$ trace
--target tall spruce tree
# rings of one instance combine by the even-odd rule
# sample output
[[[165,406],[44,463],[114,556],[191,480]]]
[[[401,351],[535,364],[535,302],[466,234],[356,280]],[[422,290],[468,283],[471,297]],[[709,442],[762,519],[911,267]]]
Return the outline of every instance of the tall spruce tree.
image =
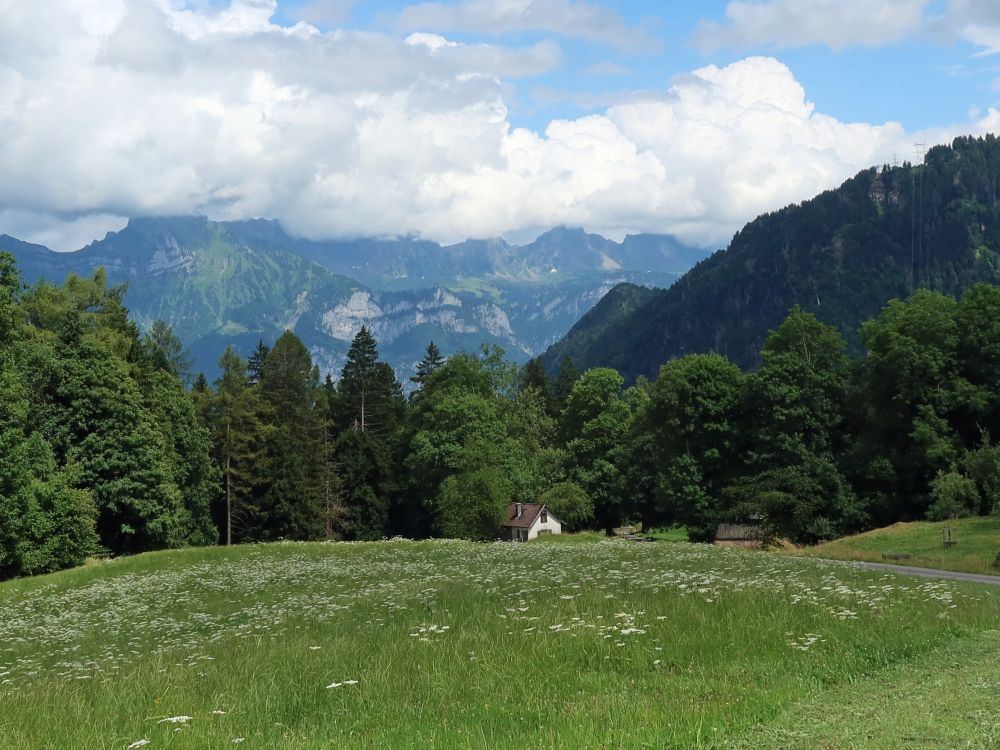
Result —
[[[325,533],[318,475],[320,466],[316,459],[323,451],[323,406],[320,402],[319,374],[306,347],[294,333],[286,331],[278,339],[268,353],[261,370],[260,391],[268,409],[267,421],[269,426],[264,439],[264,476],[259,500],[260,522],[257,530],[261,539],[293,538],[298,539],[319,539]]]
[[[261,338],[254,350],[250,355],[247,362],[248,368],[248,381],[250,385],[258,385],[261,380],[264,363],[269,353],[270,349]]]
[[[356,429],[362,432],[373,432],[386,440],[393,435],[399,425],[404,407],[401,387],[388,363],[380,361],[376,341],[366,327],[362,326],[352,343],[347,355],[347,360],[337,384],[338,399],[337,420],[341,430]]]
[[[405,404],[401,387],[391,367],[379,359],[376,341],[366,327],[362,327],[354,339],[337,385],[335,420],[341,434],[338,441],[337,458],[344,479],[343,492],[349,534],[356,538],[379,538],[387,532],[388,512],[392,502],[395,483],[392,468],[399,441],[399,431],[404,416]],[[364,437],[348,434],[357,432]]]
[[[418,388],[422,387],[429,377],[439,368],[444,364],[445,359],[438,348],[432,340],[428,345],[425,356],[417,366],[415,375],[410,378],[411,382],[417,384]]]
[[[210,422],[214,438],[216,459],[222,471],[223,493],[223,512],[220,526],[222,542],[228,546],[234,542],[234,530],[254,536],[256,510],[253,503],[253,490],[261,484],[260,467],[262,452],[263,428],[261,417],[263,409],[258,387],[250,385],[246,363],[230,346],[219,359],[220,377],[216,380]]]
[[[336,389],[331,377],[328,373],[319,395],[322,426],[322,440],[321,451],[317,458],[317,472],[318,494],[322,511],[324,537],[329,540],[343,538],[347,521],[343,496],[344,486],[337,456],[337,428],[334,418],[334,410],[336,399]]]

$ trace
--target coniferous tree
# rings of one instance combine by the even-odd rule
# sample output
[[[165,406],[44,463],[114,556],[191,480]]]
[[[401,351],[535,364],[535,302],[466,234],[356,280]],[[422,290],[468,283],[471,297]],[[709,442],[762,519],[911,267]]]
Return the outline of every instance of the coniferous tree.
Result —
[[[549,386],[548,379],[542,362],[540,358],[533,358],[526,363],[521,374],[521,388],[525,390],[531,388],[533,388],[544,394],[548,393]]]
[[[356,429],[365,432],[373,432],[384,439],[390,438],[398,427],[405,406],[402,396],[402,390],[391,367],[379,359],[376,341],[364,325],[355,337],[347,356],[347,360],[337,384],[337,421],[341,430]]]
[[[345,535],[352,540],[375,540],[385,536],[389,521],[392,472],[387,451],[383,443],[370,432],[364,432],[359,429],[350,429],[341,434],[336,444],[335,455],[341,478]]]
[[[323,511],[318,474],[322,463],[315,460],[323,451],[323,409],[320,401],[319,373],[302,341],[292,331],[285,331],[269,351],[261,370],[260,392],[267,407],[268,428],[264,438],[263,481],[259,500],[260,522],[257,530],[262,539],[292,538],[299,539],[322,538],[324,531]]]
[[[262,483],[259,466],[262,453],[263,426],[261,418],[263,407],[257,386],[250,386],[246,362],[229,346],[219,360],[221,374],[215,385],[215,392],[211,412],[211,427],[214,438],[216,459],[222,471],[223,495],[223,512],[220,526],[222,542],[228,546],[234,542],[234,530],[254,536],[256,510],[253,503],[253,490]]]
[[[438,348],[432,340],[428,346],[424,357],[417,366],[415,375],[409,379],[420,388],[435,371],[444,364],[445,359]]]
[[[393,458],[396,453],[405,406],[402,390],[391,367],[379,359],[376,341],[366,327],[362,327],[353,341],[337,385],[334,415],[340,434],[337,449],[337,460],[344,479],[343,488],[348,533],[356,538],[379,538],[385,534],[395,485],[392,469]],[[359,432],[364,438],[349,433]]]
[[[185,386],[190,384],[192,377],[192,359],[190,354],[170,327],[163,320],[156,320],[143,338],[143,347],[153,366],[169,373],[180,380]]]
[[[270,349],[261,338],[256,347],[249,357],[247,362],[248,368],[248,380],[250,385],[258,385],[261,380],[264,363],[269,353]]]
[[[333,415],[336,397],[336,389],[331,377],[328,373],[319,395],[322,426],[322,446],[317,461],[317,473],[318,493],[322,510],[324,534],[325,539],[339,539],[343,537],[346,524],[346,512],[343,500],[343,482],[337,458],[337,430]]]
[[[552,411],[557,414],[565,408],[570,393],[580,374],[570,356],[566,354],[560,362],[557,375],[552,385]]]

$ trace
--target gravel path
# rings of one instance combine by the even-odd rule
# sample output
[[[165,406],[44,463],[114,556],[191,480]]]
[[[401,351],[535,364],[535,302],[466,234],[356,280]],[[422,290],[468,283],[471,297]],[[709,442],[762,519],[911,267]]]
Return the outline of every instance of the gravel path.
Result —
[[[1000,585],[1000,575],[994,575],[978,574],[919,567],[869,562],[852,561],[853,564],[866,569],[875,570],[890,571],[899,574],[944,579],[951,579],[996,585]]]

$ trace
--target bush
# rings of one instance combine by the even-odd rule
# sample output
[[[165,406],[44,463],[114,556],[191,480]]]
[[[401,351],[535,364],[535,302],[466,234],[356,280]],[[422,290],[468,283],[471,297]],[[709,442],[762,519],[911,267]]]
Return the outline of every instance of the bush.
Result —
[[[450,476],[442,483],[438,499],[439,527],[445,536],[482,541],[496,539],[508,505],[512,499],[512,485],[496,467],[487,467]]]
[[[594,518],[594,503],[587,493],[578,485],[572,482],[562,482],[554,485],[541,496],[540,500],[562,523],[568,529],[575,530],[583,527]]]
[[[927,519],[933,521],[942,521],[951,518],[958,518],[970,516],[979,507],[980,497],[976,484],[973,480],[955,472],[939,472],[937,476],[931,483],[931,493],[932,503],[927,512]]]

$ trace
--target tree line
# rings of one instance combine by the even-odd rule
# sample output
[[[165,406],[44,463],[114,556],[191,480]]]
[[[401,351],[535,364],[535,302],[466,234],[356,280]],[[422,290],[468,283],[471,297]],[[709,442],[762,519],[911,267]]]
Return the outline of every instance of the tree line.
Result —
[[[108,287],[104,275],[24,288],[10,256],[0,254],[0,578],[35,573],[78,564],[88,555],[128,553],[188,545],[319,539],[371,540],[390,536],[494,539],[510,501],[544,502],[570,529],[607,529],[634,520],[648,527],[683,524],[694,541],[710,540],[720,521],[756,522],[769,534],[805,544],[900,520],[990,513],[1000,501],[1000,448],[990,441],[1000,430],[1000,288],[979,284],[958,300],[926,290],[892,303],[860,330],[866,354],[852,360],[838,331],[795,307],[764,345],[759,369],[746,374],[720,354],[691,354],[665,363],[654,381],[642,378],[628,387],[617,371],[600,367],[580,373],[566,357],[552,377],[537,359],[518,369],[495,347],[444,358],[432,342],[405,391],[366,327],[355,336],[337,381],[321,375],[305,345],[290,331],[244,358],[229,348],[222,354],[216,380],[192,376],[184,347],[162,322],[141,333],[122,304],[123,287]]]

